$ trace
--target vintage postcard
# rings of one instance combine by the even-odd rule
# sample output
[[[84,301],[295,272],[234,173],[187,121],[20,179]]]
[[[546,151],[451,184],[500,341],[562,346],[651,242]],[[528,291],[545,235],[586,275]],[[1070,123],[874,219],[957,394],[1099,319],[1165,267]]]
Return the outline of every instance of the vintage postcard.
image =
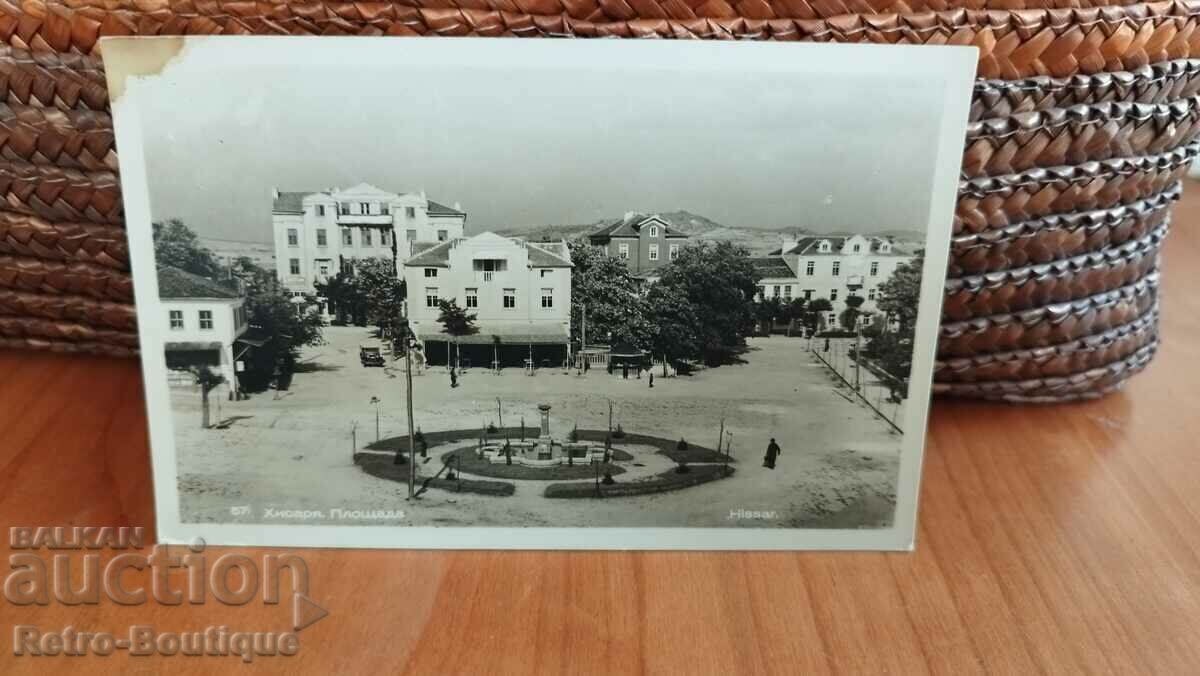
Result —
[[[102,43],[116,127],[136,295],[161,539],[167,542],[428,548],[906,549],[911,548],[942,287],[976,54],[974,48],[696,42],[476,39],[206,37],[108,39]]]

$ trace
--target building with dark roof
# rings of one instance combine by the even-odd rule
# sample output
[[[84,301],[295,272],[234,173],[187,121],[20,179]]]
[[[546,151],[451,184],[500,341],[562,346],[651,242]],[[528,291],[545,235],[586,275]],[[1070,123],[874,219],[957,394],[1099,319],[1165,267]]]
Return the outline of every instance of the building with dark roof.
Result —
[[[630,212],[620,218],[605,224],[588,234],[589,244],[601,248],[607,256],[619,258],[625,261],[631,273],[642,278],[656,276],[658,269],[674,260],[687,239],[687,235],[674,230],[670,224],[659,216]]]
[[[827,327],[838,327],[840,314],[846,308],[845,299],[852,294],[865,299],[859,309],[874,314],[880,286],[889,279],[896,268],[915,257],[906,247],[890,238],[864,235],[834,236],[810,236],[796,237],[784,234],[780,247],[769,256],[753,259],[754,266],[759,275],[758,286],[760,297],[778,298],[786,303],[799,297],[810,301],[820,298],[830,301],[833,308],[823,319]]]
[[[422,344],[427,361],[439,365],[455,359],[454,344],[467,365],[487,368],[495,359],[507,366],[523,366],[530,358],[536,366],[560,366],[570,355],[570,313],[573,263],[566,242],[531,242],[487,233],[440,242],[418,243],[403,267],[408,294],[407,316],[411,327]],[[476,316],[477,334],[459,337],[447,335],[438,320],[441,301],[452,300]]]
[[[388,258],[398,266],[412,255],[414,244],[443,241],[463,236],[466,215],[459,205],[450,206],[428,199],[424,193],[391,193],[363,182],[350,188],[308,192],[274,192],[272,213],[276,272],[281,282],[295,294],[315,294],[314,284],[330,277],[342,270],[352,271],[359,260],[370,258]]]
[[[237,392],[237,361],[251,345],[253,337],[247,335],[248,327],[243,295],[234,282],[215,281],[171,266],[161,265],[157,267],[157,282],[160,305],[157,315],[139,320],[151,322],[162,321],[166,364],[170,372],[169,379],[173,384],[190,385],[195,381],[191,369],[206,366],[224,377],[225,382],[221,387]]]

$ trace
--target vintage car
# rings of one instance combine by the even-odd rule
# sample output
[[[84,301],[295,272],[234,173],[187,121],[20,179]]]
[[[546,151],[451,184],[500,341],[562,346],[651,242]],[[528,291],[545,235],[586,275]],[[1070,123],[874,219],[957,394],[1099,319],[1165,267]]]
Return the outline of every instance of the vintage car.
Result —
[[[381,347],[375,346],[360,345],[360,361],[363,367],[374,366],[379,366],[381,367],[385,365],[385,360],[380,348]]]

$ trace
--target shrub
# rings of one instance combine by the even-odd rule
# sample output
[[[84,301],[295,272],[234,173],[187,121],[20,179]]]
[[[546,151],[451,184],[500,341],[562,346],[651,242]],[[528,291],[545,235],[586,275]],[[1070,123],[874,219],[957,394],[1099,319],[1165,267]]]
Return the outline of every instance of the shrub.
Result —
[[[568,441],[573,443],[579,441],[577,425],[568,433]]]
[[[620,439],[625,437],[625,433],[620,423],[618,423],[616,430],[612,434],[613,439]]]
[[[681,462],[675,469],[675,473],[680,474],[688,474],[691,470],[689,466],[688,466],[686,462]]]
[[[486,430],[488,434],[494,434],[498,432],[498,428],[492,423],[488,423]]]
[[[414,443],[418,445],[426,443],[426,439],[421,430],[420,427],[418,427],[413,437]]]
[[[681,438],[676,445],[676,450],[685,451],[689,449],[689,446],[685,439]]]

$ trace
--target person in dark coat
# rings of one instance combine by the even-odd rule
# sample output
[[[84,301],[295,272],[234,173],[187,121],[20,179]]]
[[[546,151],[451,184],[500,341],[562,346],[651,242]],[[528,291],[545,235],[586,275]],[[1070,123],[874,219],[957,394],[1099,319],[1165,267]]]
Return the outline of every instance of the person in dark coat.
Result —
[[[450,369],[450,373],[451,387],[455,389],[458,385],[458,379],[457,374],[455,369],[452,365]]]
[[[649,372],[649,388],[653,388],[654,386],[654,376],[653,372]]]
[[[628,379],[628,375],[629,369],[627,362],[622,362],[622,373],[623,379]]]
[[[763,466],[774,470],[777,457],[781,454],[781,449],[774,438],[771,438],[764,458]]]

